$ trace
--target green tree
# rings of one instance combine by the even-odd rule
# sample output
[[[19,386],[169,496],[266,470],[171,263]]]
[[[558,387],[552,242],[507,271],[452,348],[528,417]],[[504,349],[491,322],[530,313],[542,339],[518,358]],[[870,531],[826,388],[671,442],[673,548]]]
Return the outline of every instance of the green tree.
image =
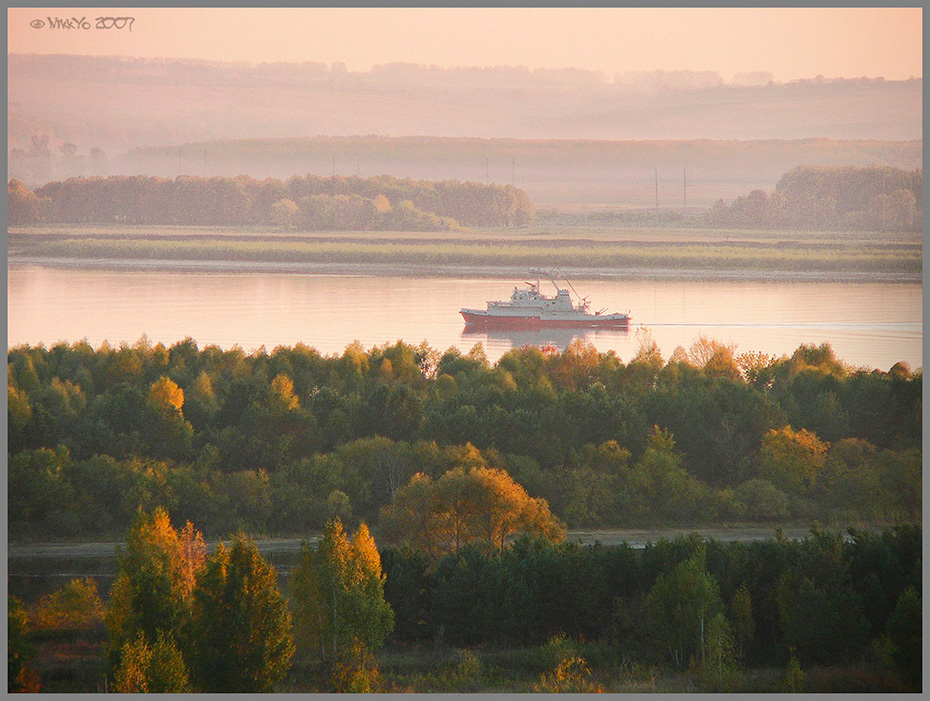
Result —
[[[154,456],[181,460],[189,457],[194,431],[193,426],[185,419],[182,410],[185,400],[184,391],[177,384],[167,377],[161,377],[153,383],[148,392],[145,417],[140,426],[142,434],[148,445],[148,453]]]
[[[709,623],[723,608],[716,578],[707,571],[704,551],[702,547],[695,555],[675,566],[669,574],[660,574],[646,598],[647,625],[655,641],[668,655],[678,668],[682,667],[692,655],[696,655],[700,664],[706,660],[706,630]]]
[[[654,426],[648,438],[648,445],[644,454],[629,473],[624,489],[629,494],[631,514],[641,520],[658,521],[667,521],[693,518],[702,512],[704,505],[711,495],[707,486],[688,473],[682,466],[682,457],[675,449],[674,437],[666,430]]]
[[[921,596],[912,585],[902,593],[887,623],[887,634],[891,644],[891,656],[894,666],[901,671],[907,681],[917,689],[921,689],[922,667],[922,614]]]
[[[789,425],[779,430],[770,430],[763,436],[758,459],[758,468],[759,476],[770,481],[777,487],[793,494],[803,494],[813,489],[822,473],[829,445],[824,443],[813,433],[805,429],[794,431]]]
[[[66,478],[67,471],[71,464],[69,452],[65,447],[59,445],[54,450],[47,448],[23,451],[15,455],[9,460],[8,476],[9,498],[9,522],[12,530],[25,530],[51,533],[60,537],[73,530],[77,522],[73,487]]]
[[[812,537],[800,544],[790,565],[778,577],[775,594],[776,605],[786,644],[795,648],[804,661],[827,664],[845,660],[853,656],[867,637],[869,624],[863,613],[863,591],[854,585],[849,574],[849,558],[841,536],[836,534],[827,534],[813,529]]]
[[[8,449],[12,455],[18,453],[26,447],[29,441],[29,427],[34,414],[27,392],[17,387],[12,365],[8,365]]]
[[[718,613],[709,622],[706,629],[706,652],[704,661],[701,667],[701,677],[703,685],[709,690],[716,692],[732,691],[739,680],[738,657],[733,629],[723,613]]]
[[[270,692],[289,669],[294,649],[291,618],[286,601],[278,590],[275,569],[262,558],[253,542],[241,534],[235,537],[229,549],[221,544],[199,572],[192,602],[190,642],[193,672],[199,687],[206,692]]]
[[[306,541],[302,546],[299,561],[291,574],[290,585],[295,612],[295,626],[298,645],[310,654],[318,654],[321,660],[335,662],[348,656],[359,646],[370,653],[379,649],[394,626],[394,614],[384,597],[384,580],[379,552],[364,522],[351,537],[347,537],[340,520],[334,519],[327,522],[315,551]]]
[[[823,474],[818,486],[818,495],[824,503],[829,504],[842,512],[851,512],[863,516],[881,517],[885,515],[890,495],[887,484],[883,485],[878,468],[878,450],[870,442],[856,438],[847,438],[833,444],[827,455]]]
[[[767,480],[757,478],[753,478],[737,486],[734,490],[735,497],[744,507],[748,519],[759,521],[776,521],[785,519],[789,514],[789,500],[787,495]]]
[[[126,551],[119,553],[118,574],[112,586],[104,619],[107,627],[110,650],[114,663],[119,663],[119,656],[125,645],[141,636],[147,645],[152,646],[157,642],[159,633],[178,641],[182,636],[189,617],[196,576],[204,561],[206,548],[201,535],[189,521],[180,533],[172,527],[167,511],[159,507],[150,514],[140,510],[127,536]]]
[[[730,603],[730,616],[733,623],[733,632],[738,645],[739,658],[743,658],[745,651],[745,646],[751,642],[755,633],[755,623],[753,612],[752,602],[747,584],[744,581],[734,593]]]
[[[801,668],[800,663],[793,648],[790,648],[790,656],[786,668],[786,673],[783,685],[784,691],[791,693],[799,693],[805,691],[807,677]]]

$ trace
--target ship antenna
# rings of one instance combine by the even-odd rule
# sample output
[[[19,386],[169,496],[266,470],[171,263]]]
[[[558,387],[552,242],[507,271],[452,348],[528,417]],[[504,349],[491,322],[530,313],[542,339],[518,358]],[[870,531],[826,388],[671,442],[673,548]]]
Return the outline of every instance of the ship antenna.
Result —
[[[559,287],[553,274],[563,275],[559,269],[552,269],[550,270],[546,270],[544,271],[552,283],[555,288],[557,292],[561,290]],[[539,274],[539,271],[536,272]]]
[[[577,292],[569,280],[560,269],[557,271],[566,282],[579,300],[583,301],[584,299]]]

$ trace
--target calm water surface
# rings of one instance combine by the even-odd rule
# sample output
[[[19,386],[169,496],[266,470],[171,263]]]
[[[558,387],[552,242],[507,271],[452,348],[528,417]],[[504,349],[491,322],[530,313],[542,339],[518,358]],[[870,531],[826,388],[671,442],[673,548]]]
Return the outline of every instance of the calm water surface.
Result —
[[[506,333],[465,333],[460,307],[484,307],[487,300],[507,298],[517,280],[279,273],[130,271],[14,265],[8,271],[8,337],[10,346],[86,339],[95,347],[106,339],[110,344],[133,343],[144,334],[152,341],[169,345],[190,335],[201,348],[212,343],[227,348],[237,344],[246,350],[304,343],[326,354],[340,354],[348,343],[358,339],[366,348],[400,339],[416,344],[424,340],[441,351],[453,346],[466,351],[480,341],[492,363],[513,346],[551,342],[563,349],[575,336],[591,342],[601,351],[613,350],[626,362],[637,352],[639,326],[647,326],[667,359],[678,345],[689,347],[701,334],[726,343],[737,343],[737,352],[756,351],[779,355],[792,353],[800,344],[831,342],[838,356],[851,365],[887,369],[900,360],[922,368],[922,288],[921,283],[597,280],[572,280],[579,293],[590,297],[592,310],[630,311],[633,320],[629,331],[553,331]]]

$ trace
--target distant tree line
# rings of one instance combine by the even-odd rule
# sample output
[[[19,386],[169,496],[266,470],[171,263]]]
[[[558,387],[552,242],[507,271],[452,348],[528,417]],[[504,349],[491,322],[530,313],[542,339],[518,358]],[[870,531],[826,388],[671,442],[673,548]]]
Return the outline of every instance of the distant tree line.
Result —
[[[722,199],[716,202],[706,217],[707,225],[716,228],[802,229],[893,231],[920,231],[922,227],[922,169],[911,171],[886,166],[852,167],[823,167],[801,166],[783,174],[771,196],[759,188],[727,205]]]
[[[55,223],[79,224],[98,223],[165,225],[281,226],[288,229],[315,230],[444,230],[460,226],[522,226],[532,221],[536,213],[526,192],[515,187],[453,181],[436,182],[379,176],[370,178],[306,176],[295,176],[284,181],[273,179],[180,176],[174,179],[142,176],[122,176],[78,178],[49,183],[33,191],[16,179],[8,182],[8,219],[10,224]]]
[[[491,366],[478,345],[470,353],[397,343],[367,350],[353,343],[341,355],[325,356],[304,345],[252,352],[198,346],[191,338],[167,347],[143,339],[131,346],[93,348],[87,343],[16,347],[8,351],[9,527],[12,538],[96,536],[124,532],[138,508],[166,507],[175,518],[195,520],[205,532],[300,533],[316,531],[330,517],[371,523],[390,540],[446,553],[476,539],[498,544],[519,532],[552,533],[561,529],[546,514],[573,526],[614,526],[721,521],[775,522],[801,518],[920,521],[922,375],[899,363],[888,372],[847,368],[827,346],[801,346],[790,358],[740,353],[703,337],[665,361],[647,334],[630,362],[577,342],[562,352],[532,347],[513,349]],[[461,493],[488,495],[477,501],[501,506],[483,524],[461,517],[459,532],[473,536],[428,544],[412,539],[416,520],[448,523]],[[445,506],[432,502],[439,494],[449,497]]]

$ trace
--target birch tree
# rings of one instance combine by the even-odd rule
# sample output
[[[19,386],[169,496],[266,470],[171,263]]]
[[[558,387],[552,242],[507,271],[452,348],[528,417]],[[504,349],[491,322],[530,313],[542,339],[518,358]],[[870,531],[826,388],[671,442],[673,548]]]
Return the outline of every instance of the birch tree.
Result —
[[[290,586],[295,612],[295,629],[299,648],[312,655],[318,655],[321,661],[335,661],[357,649],[373,652],[382,646],[387,635],[393,630],[394,613],[384,598],[384,577],[376,544],[364,522],[350,538],[337,518],[327,523],[316,549],[304,541],[298,563],[291,575]]]

